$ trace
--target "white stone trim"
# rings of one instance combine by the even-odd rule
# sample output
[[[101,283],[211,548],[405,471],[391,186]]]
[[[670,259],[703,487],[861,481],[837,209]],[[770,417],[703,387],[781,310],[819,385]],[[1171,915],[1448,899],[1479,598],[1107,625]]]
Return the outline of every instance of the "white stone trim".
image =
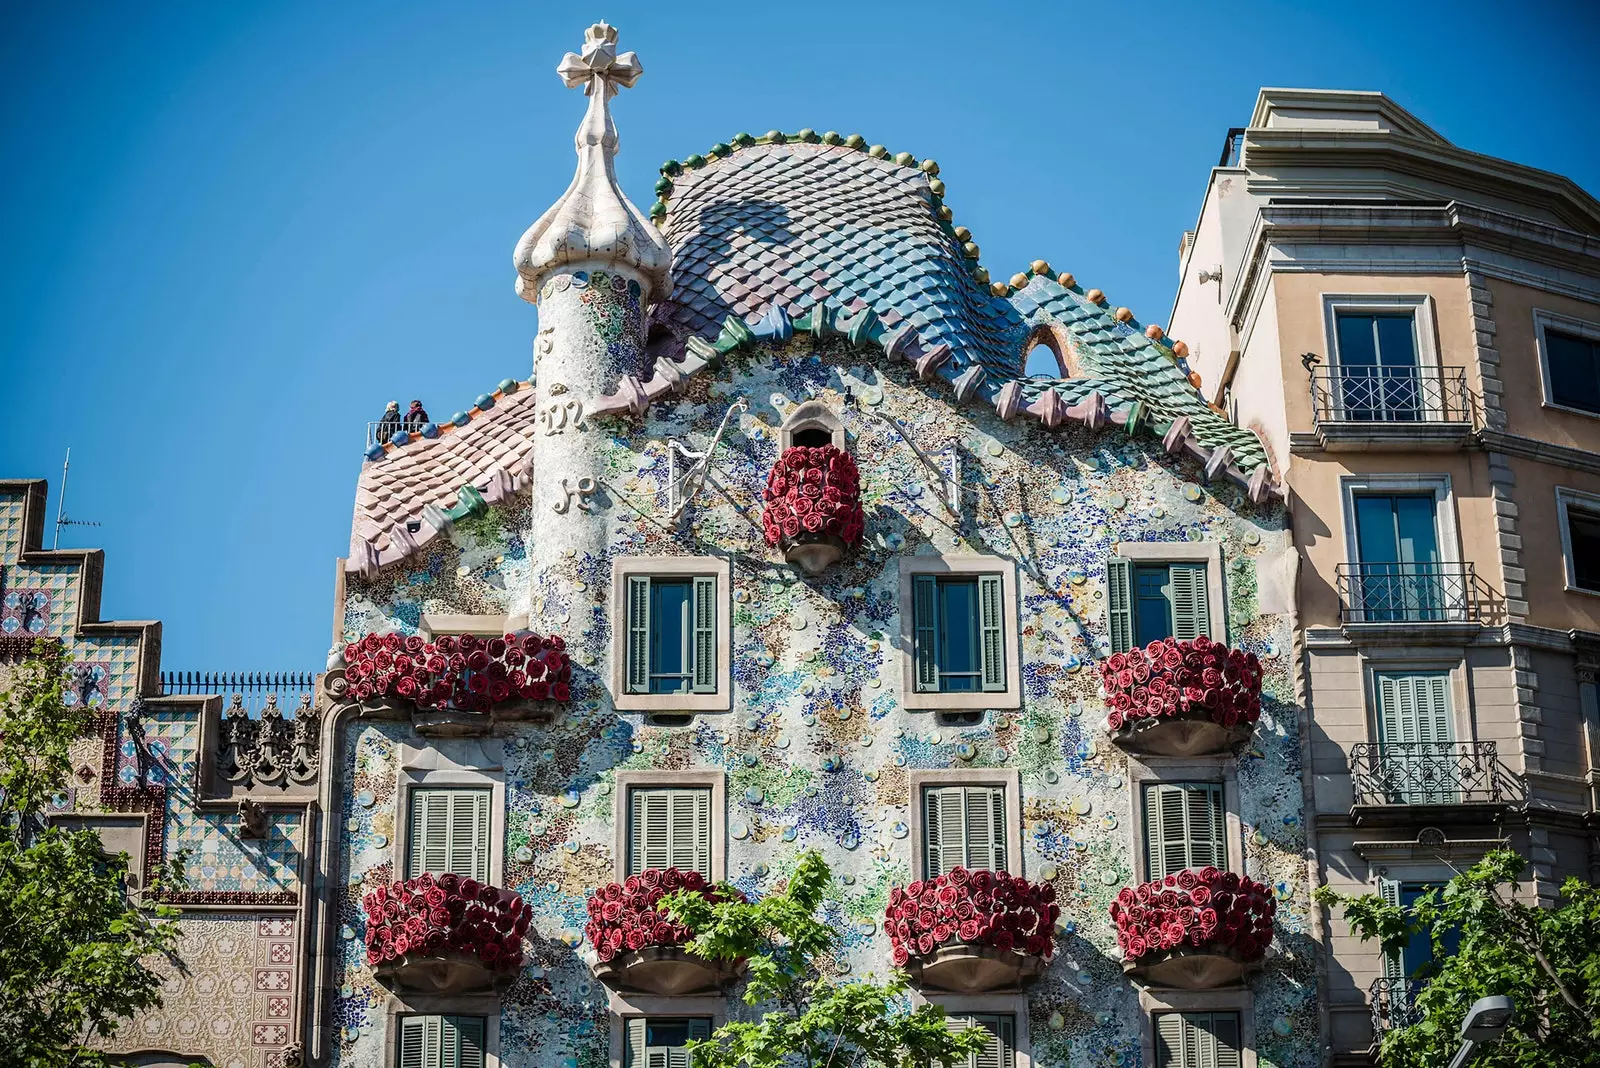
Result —
[[[496,637],[528,627],[527,615],[487,615],[422,613],[418,632],[426,641],[440,635],[472,635],[482,637]]]
[[[710,792],[710,854],[711,882],[716,883],[726,880],[726,773],[719,768],[678,771],[634,770],[617,772],[613,789],[614,801],[614,878],[619,882],[626,878],[626,858],[630,849],[629,832],[629,794],[632,789],[642,787],[708,788]]]
[[[898,599],[902,693],[901,705],[908,710],[969,710],[1012,709],[1021,708],[1020,665],[1020,616],[1015,562],[1003,557],[984,555],[913,555],[900,557]],[[999,573],[1002,577],[1006,687],[1005,691],[923,692],[916,690],[913,590],[915,576],[927,574],[969,576]]]
[[[912,852],[912,879],[917,880],[925,879],[926,861],[923,792],[926,788],[948,786],[999,787],[1003,789],[1006,807],[1006,845],[1008,874],[1020,877],[1024,875],[1021,835],[1020,771],[1015,768],[956,768],[931,770],[912,770],[908,771],[910,840]]]
[[[1412,316],[1418,368],[1441,368],[1439,345],[1437,339],[1435,306],[1433,298],[1427,294],[1369,294],[1323,293],[1321,297],[1329,369],[1342,366],[1337,346],[1336,318],[1339,313],[1382,313],[1409,311]]]
[[[1207,567],[1210,630],[1207,637],[1227,643],[1228,620],[1223,573],[1223,562],[1220,544],[1212,542],[1118,542],[1113,545],[1114,556],[1138,563],[1205,563]]]
[[[1560,542],[1563,559],[1564,585],[1566,592],[1589,596],[1600,596],[1600,590],[1593,590],[1580,587],[1575,584],[1575,565],[1569,523],[1569,510],[1574,506],[1581,512],[1600,518],[1600,494],[1583,491],[1568,487],[1558,486],[1556,490]]]
[[[796,406],[785,419],[779,430],[779,442],[780,452],[793,446],[795,434],[805,430],[818,429],[826,431],[831,436],[831,445],[844,451],[847,446],[846,434],[838,413],[822,401],[808,400]]]
[[[1140,987],[1139,1000],[1142,1013],[1140,1036],[1144,1064],[1156,1065],[1155,1016],[1163,1013],[1234,1012],[1240,1016],[1241,1068],[1258,1068],[1253,992],[1246,988],[1229,988],[1213,990],[1186,990]]]
[[[1533,322],[1537,347],[1542,390],[1542,407],[1549,408],[1589,418],[1600,418],[1600,411],[1591,411],[1559,404],[1554,401],[1550,376],[1547,342],[1547,329],[1553,327],[1559,332],[1575,335],[1585,340],[1600,342],[1600,323],[1584,320],[1535,307],[1533,311]]]
[[[394,839],[391,844],[396,879],[404,879],[409,859],[409,821],[411,792],[419,788],[451,787],[489,789],[489,884],[501,886],[506,831],[505,820],[504,742],[496,739],[436,738],[423,748],[402,743],[399,749],[397,788],[395,792]]]
[[[631,1018],[644,1017],[659,1017],[680,1018],[691,1017],[710,1018],[713,1033],[728,1021],[728,999],[718,996],[658,996],[626,994],[608,990],[610,1029],[609,1068],[623,1068],[625,1023]]]
[[[1451,480],[1449,473],[1422,474],[1399,474],[1366,473],[1340,476],[1340,498],[1346,556],[1343,563],[1361,563],[1357,548],[1354,500],[1356,496],[1374,494],[1433,494],[1436,503],[1435,519],[1438,548],[1441,563],[1461,563],[1461,550]]]
[[[619,556],[613,561],[611,609],[611,680],[613,703],[618,710],[670,713],[701,711],[727,711],[732,701],[731,650],[732,613],[731,566],[727,557],[658,556]],[[627,578],[636,575],[658,577],[713,576],[717,581],[718,620],[717,633],[717,689],[715,693],[639,694],[628,693],[626,680],[627,604]]]

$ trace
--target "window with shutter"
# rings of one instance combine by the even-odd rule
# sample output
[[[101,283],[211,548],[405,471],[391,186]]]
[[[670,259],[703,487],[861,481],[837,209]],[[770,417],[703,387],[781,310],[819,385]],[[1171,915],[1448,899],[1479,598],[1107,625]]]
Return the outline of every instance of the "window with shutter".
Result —
[[[400,1017],[398,1061],[400,1068],[484,1068],[487,1024],[483,1017],[425,1015]]]
[[[1227,867],[1223,786],[1219,783],[1149,783],[1144,787],[1144,812],[1148,879],[1155,880],[1188,868]]]
[[[1007,832],[1004,788],[989,786],[950,786],[924,788],[925,878],[934,878],[959,866],[975,870],[1005,871],[1007,862],[1006,848]]]
[[[1107,566],[1107,577],[1108,631],[1113,653],[1130,651],[1134,642],[1133,582],[1133,566],[1130,561],[1123,559],[1111,559]]]
[[[689,1042],[709,1040],[711,1032],[711,1022],[708,1018],[654,1017],[632,1017],[625,1022],[623,1068],[690,1068]]]
[[[977,1026],[989,1031],[989,1042],[979,1053],[969,1055],[966,1061],[961,1063],[959,1068],[1015,1068],[1016,1058],[1015,1016],[1008,1014],[969,1014],[965,1015],[947,1015],[946,1027],[954,1032],[961,1032]]]
[[[622,681],[628,694],[716,694],[718,687],[718,578],[714,575],[683,577],[628,575],[626,591],[626,642],[622,654],[626,667]]]
[[[696,871],[709,880],[711,876],[711,790],[706,788],[635,787],[629,793],[629,875],[651,868],[662,869],[669,867]]]
[[[489,876],[491,818],[490,813],[491,790],[476,788],[417,788],[410,791],[407,870],[410,878],[424,873],[441,874],[448,872],[487,883]]]
[[[939,688],[936,617],[938,594],[938,579],[932,575],[916,575],[913,586],[914,636],[914,654],[916,669],[916,689],[936,692]]]
[[[628,636],[626,654],[626,686],[629,693],[650,693],[650,593],[651,581],[648,576],[629,576],[627,580],[627,620]]]
[[[1237,1013],[1213,1012],[1166,1013],[1155,1016],[1156,1068],[1241,1068],[1241,1038],[1240,1019]]]
[[[999,573],[970,576],[915,575],[912,583],[913,653],[916,669],[914,684],[917,691],[951,693],[1006,692],[1004,579]]]
[[[1113,652],[1121,652],[1171,637],[1180,640],[1191,640],[1202,635],[1212,636],[1209,599],[1208,565],[1196,562],[1134,563],[1124,560],[1113,560],[1108,563],[1108,600],[1110,615],[1110,634]]]
[[[1169,584],[1171,595],[1172,637],[1181,640],[1191,640],[1202,635],[1210,636],[1211,627],[1210,623],[1207,569],[1204,564],[1188,563],[1174,563],[1169,566]]]
[[[1448,672],[1388,673],[1376,675],[1375,684],[1379,701],[1379,739],[1384,778],[1394,785],[1394,801],[1412,804],[1448,804],[1458,800],[1450,767],[1450,748],[1453,732]]]

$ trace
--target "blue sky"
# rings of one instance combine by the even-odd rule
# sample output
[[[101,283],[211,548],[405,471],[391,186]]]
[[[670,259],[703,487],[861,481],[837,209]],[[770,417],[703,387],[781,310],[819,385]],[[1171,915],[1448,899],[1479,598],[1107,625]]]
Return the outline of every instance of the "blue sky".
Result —
[[[164,620],[164,665],[172,669],[269,670],[317,667],[331,639],[334,560],[345,551],[364,424],[390,399],[418,398],[445,416],[503,377],[529,373],[536,312],[513,295],[512,245],[569,181],[582,94],[562,88],[553,67],[596,17],[614,23],[647,72],[617,103],[624,188],[645,207],[659,166],[743,131],[834,129],[939,161],[957,222],[970,228],[997,278],[1042,257],[1150,321],[1164,322],[1176,287],[1176,252],[1229,126],[1246,123],[1259,85],[1382,89],[1459,145],[1562,173],[1600,193],[1600,69],[1587,54],[1600,26],[1595,6],[1577,1],[1251,4],[708,3],[313,2],[7,4],[0,12],[0,382],[0,477],[50,477],[53,503],[64,449],[74,449],[69,512],[103,526],[65,531],[62,544],[106,548],[105,617]]]

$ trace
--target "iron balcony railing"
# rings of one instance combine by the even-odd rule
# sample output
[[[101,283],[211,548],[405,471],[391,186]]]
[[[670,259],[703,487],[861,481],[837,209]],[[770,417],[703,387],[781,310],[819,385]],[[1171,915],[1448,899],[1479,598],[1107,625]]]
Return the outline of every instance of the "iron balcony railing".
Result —
[[[1312,372],[1311,383],[1316,423],[1437,423],[1470,424],[1472,417],[1464,367],[1383,367],[1359,366],[1318,368]]]
[[[1417,742],[1409,743],[1358,743],[1352,747],[1351,764],[1355,806],[1389,806],[1503,804],[1515,800],[1519,791],[1515,776],[1499,762],[1496,742]]]
[[[366,425],[366,433],[364,449],[370,449],[372,445],[379,443],[388,444],[396,433],[403,430],[412,435],[422,424],[418,423],[408,426],[403,422],[368,421]]]
[[[286,716],[293,716],[305,698],[314,694],[315,672],[162,672],[161,681],[163,695],[221,695],[224,699],[224,710],[242,707],[250,718],[257,718],[270,701]]]
[[[1408,1027],[1420,1021],[1420,1015],[1416,1007],[1416,999],[1423,984],[1417,980],[1400,977],[1383,977],[1374,981],[1369,990],[1374,1038],[1380,1038],[1387,1030]]]
[[[1460,562],[1414,563],[1362,562],[1338,564],[1337,579],[1342,621],[1348,623],[1470,623],[1475,617],[1475,571],[1472,564]]]

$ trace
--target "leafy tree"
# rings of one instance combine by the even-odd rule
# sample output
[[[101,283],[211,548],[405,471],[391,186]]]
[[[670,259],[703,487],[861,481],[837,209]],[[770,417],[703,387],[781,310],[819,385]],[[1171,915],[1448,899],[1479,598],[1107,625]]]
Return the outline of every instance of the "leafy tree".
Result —
[[[90,728],[90,709],[64,703],[64,659],[50,646],[41,642],[11,675],[0,697],[0,1037],[0,1063],[45,1067],[109,1065],[117,1060],[91,1045],[112,1035],[129,1014],[159,1005],[161,977],[147,966],[157,955],[170,953],[176,941],[175,908],[146,908],[130,899],[125,889],[127,856],[105,857],[98,834],[49,826],[44,819],[47,802],[67,789],[71,745]]]
[[[1511,850],[1495,850],[1442,887],[1429,890],[1407,907],[1386,903],[1375,895],[1342,895],[1323,885],[1314,894],[1320,905],[1343,907],[1343,914],[1362,941],[1377,940],[1385,953],[1395,953],[1414,935],[1426,933],[1431,939],[1434,959],[1414,976],[1418,989],[1406,1006],[1409,1025],[1390,1029],[1383,1037],[1379,1059],[1384,1068],[1434,1068],[1447,1063],[1460,1045],[1459,1028],[1472,1003],[1485,995],[1510,995],[1517,1005],[1516,1019],[1500,1041],[1479,1048],[1473,1068],[1541,1068],[1600,1064],[1600,888],[1568,877],[1554,909],[1521,903],[1514,898],[1527,861]],[[1452,951],[1445,940],[1459,937],[1459,946]]]
[[[950,1032],[942,1008],[926,1004],[911,1012],[897,1011],[896,1002],[907,990],[907,976],[895,971],[885,983],[838,980],[824,964],[836,947],[835,931],[816,916],[832,874],[819,852],[803,852],[785,890],[750,903],[734,898],[712,904],[698,893],[681,891],[662,899],[662,907],[696,934],[686,948],[704,958],[723,961],[748,960],[745,1004],[768,1008],[758,1022],[727,1022],[705,1042],[691,1044],[693,1068],[919,1068],[952,1068],[983,1048],[989,1032],[981,1028]]]

